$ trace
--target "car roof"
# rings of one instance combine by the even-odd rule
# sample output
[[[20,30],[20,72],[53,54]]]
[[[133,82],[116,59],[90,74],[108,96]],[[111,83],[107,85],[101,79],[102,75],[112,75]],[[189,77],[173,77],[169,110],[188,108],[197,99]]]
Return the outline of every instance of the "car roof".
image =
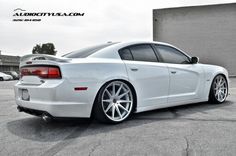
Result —
[[[127,42],[118,42],[102,49],[100,50],[99,50],[93,54],[91,54],[91,55],[87,57],[90,58],[107,58],[116,59],[120,59],[120,58],[119,54],[114,52],[114,51],[118,51],[123,48],[129,46],[139,44],[153,44],[164,45],[168,46],[173,47],[179,50],[188,56],[188,55],[178,48],[170,44],[164,42],[148,41],[129,41]]]

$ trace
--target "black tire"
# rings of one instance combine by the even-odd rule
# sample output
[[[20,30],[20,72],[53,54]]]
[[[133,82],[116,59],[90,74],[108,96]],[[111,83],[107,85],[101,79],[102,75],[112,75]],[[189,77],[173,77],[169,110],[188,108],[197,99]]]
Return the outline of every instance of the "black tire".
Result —
[[[4,81],[5,80],[1,77],[0,76],[0,81]]]
[[[124,121],[132,114],[134,103],[134,97],[132,89],[130,88],[128,84],[122,81],[119,81],[115,80],[117,81],[112,81],[108,82],[104,85],[101,88],[98,93],[94,104],[93,111],[93,117],[98,121],[104,123],[108,123],[115,124],[120,123]],[[103,103],[105,102],[102,102],[105,95],[105,90],[113,83],[119,83],[124,84],[124,87],[128,88],[130,92],[129,98],[130,97],[132,97],[132,102],[130,103],[130,107],[127,107],[129,111],[130,112],[125,112],[127,113],[124,118],[123,120],[121,115],[120,118],[122,118],[118,121],[114,120],[112,120],[110,116],[110,119],[108,114],[107,116],[108,113],[105,113],[105,109]],[[113,110],[113,106],[111,106],[111,108],[106,112],[112,112]],[[118,113],[116,109],[114,107],[114,110],[118,116]],[[108,108],[111,103],[109,103],[107,107],[105,108]],[[117,104],[119,100],[122,100],[117,98]],[[116,102],[111,102],[114,104],[116,103]],[[125,111],[123,111],[122,113],[123,115]],[[116,89],[120,86],[116,87],[118,86],[115,87]],[[121,110],[120,108],[120,112],[121,114]],[[116,107],[119,108],[119,106]],[[127,94],[126,96],[128,96]],[[114,101],[114,99],[112,100]],[[127,103],[126,104],[127,106]],[[123,107],[123,104],[122,105]]]
[[[209,95],[209,102],[212,103],[218,104],[223,103],[226,99],[226,98],[228,95],[228,84],[227,80],[225,76],[221,74],[217,75],[216,75],[212,82]],[[220,94],[219,91],[217,95],[216,91],[217,93],[217,79],[223,79],[224,83],[225,82],[223,86],[225,87],[223,88],[227,88],[224,91],[224,93],[222,91],[222,96],[223,98],[221,99],[219,99],[218,94]],[[223,95],[223,93],[224,94],[224,98]]]

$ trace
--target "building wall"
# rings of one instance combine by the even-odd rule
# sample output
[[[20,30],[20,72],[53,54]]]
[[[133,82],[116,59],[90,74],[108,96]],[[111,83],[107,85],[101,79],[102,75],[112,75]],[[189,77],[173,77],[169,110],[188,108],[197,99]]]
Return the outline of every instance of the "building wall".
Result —
[[[3,71],[17,71],[17,72],[19,71],[19,67],[20,57],[18,56],[0,55],[0,72]]]
[[[14,71],[19,72],[19,66],[6,66],[0,65],[0,72],[5,71]]]
[[[177,8],[161,9],[157,9],[153,10],[153,40],[167,42],[173,44],[181,49],[185,51],[192,56],[198,56],[201,63],[207,63],[211,64],[220,65],[228,69],[230,75],[236,75],[236,3],[231,4],[225,4],[217,5],[201,6],[185,7]]]

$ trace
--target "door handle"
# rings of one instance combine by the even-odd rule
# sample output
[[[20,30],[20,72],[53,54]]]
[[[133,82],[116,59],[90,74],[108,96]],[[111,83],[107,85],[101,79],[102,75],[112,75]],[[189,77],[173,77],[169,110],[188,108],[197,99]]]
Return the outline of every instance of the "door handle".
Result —
[[[138,71],[138,68],[136,67],[131,67],[131,69],[130,67],[131,71]]]
[[[176,71],[171,71],[172,74],[176,74]]]

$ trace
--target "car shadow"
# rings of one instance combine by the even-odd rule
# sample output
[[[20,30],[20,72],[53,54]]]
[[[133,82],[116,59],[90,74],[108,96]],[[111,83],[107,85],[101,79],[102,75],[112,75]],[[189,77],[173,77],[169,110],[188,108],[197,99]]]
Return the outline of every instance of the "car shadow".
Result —
[[[65,142],[66,140],[70,140],[70,143],[74,139],[84,136],[94,135],[101,133],[106,133],[119,130],[142,125],[148,124],[154,122],[160,122],[164,120],[166,121],[173,120],[186,116],[197,113],[201,113],[206,114],[210,110],[228,106],[234,103],[230,101],[226,101],[225,103],[221,104],[198,103],[189,105],[178,106],[169,108],[161,109],[145,112],[134,114],[126,121],[122,123],[118,124],[105,124],[99,123],[91,119],[60,119],[49,123],[45,123],[41,118],[36,117],[32,117],[11,121],[7,123],[7,129],[13,134],[19,137],[30,140],[42,142],[53,142],[60,141]]]

